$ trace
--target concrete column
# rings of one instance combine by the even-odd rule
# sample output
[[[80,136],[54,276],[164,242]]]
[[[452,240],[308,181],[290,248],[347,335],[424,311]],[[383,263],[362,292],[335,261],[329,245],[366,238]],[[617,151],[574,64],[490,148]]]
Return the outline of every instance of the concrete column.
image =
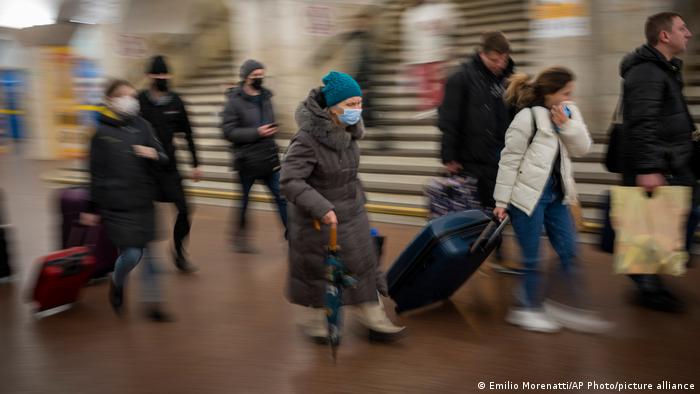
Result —
[[[593,59],[592,80],[595,95],[590,98],[591,103],[588,116],[593,120],[591,130],[597,132],[606,132],[619,97],[622,79],[619,74],[619,65],[624,56],[645,43],[644,26],[647,17],[659,12],[673,10],[673,1],[667,0],[591,0],[593,40]]]
[[[532,38],[532,45],[537,50],[533,58],[537,63],[538,71],[550,66],[561,65],[569,68],[576,74],[577,80],[575,99],[582,110],[590,131],[595,135],[605,135],[614,111],[619,95],[621,79],[619,75],[619,64],[623,57],[645,42],[644,31],[644,24],[647,17],[655,13],[674,9],[674,0],[585,0],[584,4],[590,18],[590,35],[576,37]]]

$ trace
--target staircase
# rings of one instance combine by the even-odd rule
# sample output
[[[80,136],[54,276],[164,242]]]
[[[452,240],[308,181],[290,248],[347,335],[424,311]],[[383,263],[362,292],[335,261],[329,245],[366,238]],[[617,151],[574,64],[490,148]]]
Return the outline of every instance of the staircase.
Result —
[[[417,109],[418,99],[408,82],[397,70],[401,70],[401,31],[400,18],[408,2],[404,0],[390,0],[385,3],[379,22],[385,29],[378,44],[382,56],[376,63],[375,106],[379,114],[378,129],[369,129],[366,137],[360,144],[362,151],[360,175],[368,195],[368,208],[376,220],[383,220],[422,224],[426,215],[426,202],[423,196],[423,188],[442,166],[439,159],[440,132],[435,126],[435,117],[420,116]],[[237,80],[231,53],[226,53],[202,69],[177,90],[186,102],[195,133],[204,179],[198,183],[184,180],[189,194],[213,202],[240,198],[240,187],[230,168],[229,144],[221,136],[219,113],[224,106],[223,85]],[[454,5],[459,21],[453,36],[456,47],[453,65],[466,58],[478,45],[481,32],[488,30],[502,30],[511,41],[515,60],[519,71],[533,74],[542,66],[535,63],[533,50],[529,43],[528,0],[455,0]],[[606,148],[604,131],[593,131],[595,143],[590,154],[574,161],[575,175],[585,217],[591,230],[595,230],[601,218],[602,193],[618,181],[618,176],[607,172],[601,163]],[[693,114],[700,114],[700,55],[694,54],[687,59],[687,93]],[[49,175],[48,179],[65,183],[83,183],[87,175],[78,165]],[[189,177],[191,160],[185,141],[180,140],[178,154],[184,177]],[[264,186],[257,184],[252,189],[252,200],[258,202],[272,202]],[[288,145],[291,132],[278,135],[278,142],[283,151]]]

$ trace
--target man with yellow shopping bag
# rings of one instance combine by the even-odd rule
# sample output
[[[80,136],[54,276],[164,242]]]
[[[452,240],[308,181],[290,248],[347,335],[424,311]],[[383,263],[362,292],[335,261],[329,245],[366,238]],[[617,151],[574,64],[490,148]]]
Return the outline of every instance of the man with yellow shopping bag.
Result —
[[[691,203],[690,190],[697,183],[691,165],[693,150],[692,133],[695,127],[683,94],[682,61],[676,57],[684,52],[692,35],[679,14],[666,12],[650,16],[645,25],[647,43],[625,57],[619,67],[624,81],[621,101],[623,121],[621,145],[623,181],[624,186],[639,186],[629,191],[614,190],[613,207],[619,228],[622,239],[615,246],[623,245],[621,250],[616,250],[616,267],[628,273],[639,289],[639,303],[647,308],[669,312],[680,312],[684,304],[664,286],[658,274],[666,273],[666,265],[678,266],[678,261],[686,259],[677,247],[676,230],[661,234],[655,226],[663,224],[663,228],[675,228],[683,234],[688,218],[689,207]],[[666,185],[689,187],[687,189],[659,188]],[[653,194],[649,198],[644,191]],[[645,234],[643,229],[651,229]]]

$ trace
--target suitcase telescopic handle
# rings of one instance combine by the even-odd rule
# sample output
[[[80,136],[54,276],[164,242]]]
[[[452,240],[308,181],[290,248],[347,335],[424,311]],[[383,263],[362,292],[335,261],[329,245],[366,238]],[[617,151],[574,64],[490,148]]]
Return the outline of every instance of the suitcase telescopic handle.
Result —
[[[479,236],[470,249],[471,253],[488,250],[496,241],[502,232],[505,227],[510,221],[510,217],[506,215],[506,218],[499,223],[495,221],[491,221]]]

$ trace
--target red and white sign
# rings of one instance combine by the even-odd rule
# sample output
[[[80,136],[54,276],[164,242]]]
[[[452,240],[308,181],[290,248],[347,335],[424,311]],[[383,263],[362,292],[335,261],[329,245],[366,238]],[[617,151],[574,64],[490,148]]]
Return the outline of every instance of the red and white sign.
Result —
[[[313,5],[307,7],[306,11],[307,25],[307,32],[310,34],[320,36],[332,36],[334,29],[334,24],[332,10],[329,6],[323,6]]]
[[[117,35],[117,55],[130,58],[145,58],[148,54],[148,50],[146,42],[144,38],[139,36],[124,34]]]

